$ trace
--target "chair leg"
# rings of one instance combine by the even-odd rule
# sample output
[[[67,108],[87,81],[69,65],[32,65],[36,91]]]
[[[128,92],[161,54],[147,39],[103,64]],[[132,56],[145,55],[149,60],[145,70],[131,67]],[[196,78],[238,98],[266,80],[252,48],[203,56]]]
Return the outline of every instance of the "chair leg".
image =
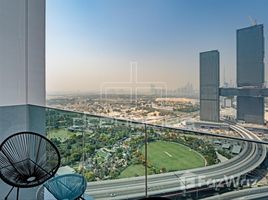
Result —
[[[17,200],[19,200],[19,188],[17,188]]]
[[[86,199],[81,196],[76,199],[77,200],[84,200]]]
[[[7,200],[11,192],[14,188],[14,186],[13,186],[8,193],[5,198],[5,200]]]

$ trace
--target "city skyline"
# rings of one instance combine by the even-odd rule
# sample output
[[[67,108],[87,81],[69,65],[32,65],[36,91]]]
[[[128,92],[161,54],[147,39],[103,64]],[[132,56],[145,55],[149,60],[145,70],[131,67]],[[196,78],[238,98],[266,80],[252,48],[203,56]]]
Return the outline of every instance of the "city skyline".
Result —
[[[98,91],[103,82],[121,82],[128,81],[129,75],[129,63],[133,61],[138,63],[138,71],[139,81],[148,82],[166,82],[168,89],[174,89],[185,86],[188,82],[192,83],[195,89],[199,87],[199,52],[211,49],[218,49],[221,53],[220,67],[222,85],[224,75],[227,82],[235,82],[236,51],[235,46],[235,29],[250,26],[249,16],[258,20],[258,23],[267,24],[268,14],[264,11],[267,4],[264,0],[254,1],[232,1],[216,2],[208,0],[200,2],[194,1],[114,1],[110,2],[100,1],[89,1],[81,0],[73,2],[63,2],[59,0],[47,0],[47,39],[46,43],[47,49],[47,93],[60,91],[65,92],[79,91],[81,92]],[[267,35],[266,28],[263,34]],[[267,63],[267,55],[264,62]]]

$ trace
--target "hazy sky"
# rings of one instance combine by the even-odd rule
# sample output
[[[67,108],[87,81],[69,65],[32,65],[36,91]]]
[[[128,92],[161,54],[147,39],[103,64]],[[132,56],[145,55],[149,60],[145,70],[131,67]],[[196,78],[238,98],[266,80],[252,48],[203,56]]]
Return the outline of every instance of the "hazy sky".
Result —
[[[46,54],[47,60],[47,92],[64,91],[83,91],[98,90],[104,82],[129,82],[130,62],[135,60],[138,64],[138,81],[147,82],[165,82],[170,90],[184,85],[188,82],[192,83],[197,88],[199,84],[199,52],[215,49],[220,50],[221,80],[223,82],[223,68],[225,68],[226,80],[235,82],[236,56],[236,29],[252,25],[249,16],[265,26],[265,36],[268,41],[268,0],[47,0]],[[266,56],[265,60],[267,69],[267,58],[268,46],[266,41]]]

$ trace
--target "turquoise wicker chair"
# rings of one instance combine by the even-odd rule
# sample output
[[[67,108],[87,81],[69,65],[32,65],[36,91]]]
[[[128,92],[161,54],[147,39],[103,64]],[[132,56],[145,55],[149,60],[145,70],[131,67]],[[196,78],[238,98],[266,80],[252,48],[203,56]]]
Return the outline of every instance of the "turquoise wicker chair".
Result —
[[[77,174],[65,174],[67,175],[63,175],[57,176],[47,181],[44,185],[45,188],[58,200],[68,200],[85,199],[82,197],[86,189],[87,185],[86,179],[81,175]]]

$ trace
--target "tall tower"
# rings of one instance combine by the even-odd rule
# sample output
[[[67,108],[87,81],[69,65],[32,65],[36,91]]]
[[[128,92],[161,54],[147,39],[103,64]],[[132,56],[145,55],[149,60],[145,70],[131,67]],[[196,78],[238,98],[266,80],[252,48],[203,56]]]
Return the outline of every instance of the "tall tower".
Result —
[[[212,121],[216,122],[219,121],[219,52],[216,50],[212,50],[214,51],[209,51],[200,53],[200,120],[207,121]]]
[[[263,25],[256,25],[253,26],[237,30],[237,86],[241,88],[249,87],[260,88],[264,85],[264,46]],[[264,98],[255,96],[237,96],[237,119],[245,121],[251,123],[264,124]]]

